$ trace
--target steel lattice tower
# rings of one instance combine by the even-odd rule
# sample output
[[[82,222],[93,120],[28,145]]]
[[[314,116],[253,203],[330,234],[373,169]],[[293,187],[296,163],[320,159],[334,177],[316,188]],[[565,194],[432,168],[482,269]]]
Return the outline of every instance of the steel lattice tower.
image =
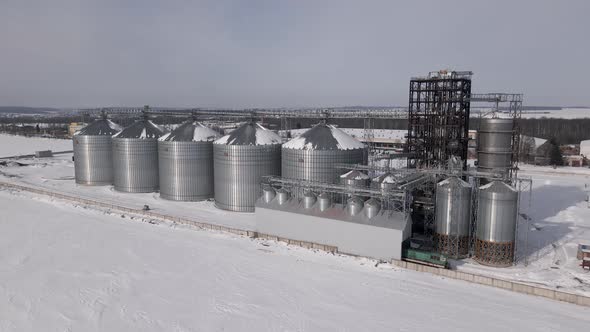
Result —
[[[407,151],[412,155],[408,160],[408,168],[430,168],[445,167],[449,158],[455,156],[460,158],[465,169],[467,157],[471,86],[471,78],[472,72],[439,71],[430,73],[428,77],[412,78],[410,82],[409,94]]]

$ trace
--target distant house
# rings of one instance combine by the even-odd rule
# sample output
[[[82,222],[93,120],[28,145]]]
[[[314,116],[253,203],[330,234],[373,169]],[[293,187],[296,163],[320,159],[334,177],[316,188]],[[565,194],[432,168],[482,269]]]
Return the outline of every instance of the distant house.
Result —
[[[580,145],[580,155],[587,159],[590,159],[590,140],[583,140],[585,141],[581,141],[579,147]]]
[[[525,163],[544,164],[549,162],[542,159],[548,155],[547,149],[549,148],[546,146],[547,140],[541,138],[523,135],[521,135],[520,144],[520,160]]]
[[[578,167],[582,167],[583,165],[584,157],[580,155],[566,155],[568,156],[564,156],[564,164],[565,166]]]
[[[550,153],[551,145],[549,141],[545,141],[545,142],[535,149],[534,158],[534,164],[536,165],[545,166],[550,164],[549,151]]]

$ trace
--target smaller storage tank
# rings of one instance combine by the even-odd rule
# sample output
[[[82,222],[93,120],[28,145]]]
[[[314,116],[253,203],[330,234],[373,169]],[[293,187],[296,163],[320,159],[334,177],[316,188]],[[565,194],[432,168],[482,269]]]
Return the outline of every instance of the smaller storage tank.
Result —
[[[345,173],[340,176],[341,183],[350,188],[369,188],[370,177],[366,174],[360,171],[356,170],[352,170],[346,173]]]
[[[487,172],[500,172],[505,173],[512,165],[512,137],[514,124],[513,119],[485,118],[481,120],[477,136],[478,164],[478,171]]]
[[[213,197],[213,141],[220,137],[219,133],[197,121],[191,120],[186,122],[171,132],[161,137],[158,142],[159,174],[160,196],[165,199],[179,201],[196,201],[208,199]]]
[[[386,191],[392,190],[396,188],[395,184],[396,182],[396,176],[388,172],[387,172],[383,174],[373,178],[371,181],[371,188],[376,189],[380,189],[385,192]]]
[[[274,199],[276,195],[276,191],[271,187],[269,185],[265,185],[263,188],[263,195],[264,201],[265,203],[269,203]]]
[[[500,266],[510,266],[514,260],[515,239],[516,231],[518,200],[518,192],[510,186],[500,181],[494,181],[479,188],[479,195],[476,236],[475,249],[475,255],[474,259],[478,262],[485,265]]]
[[[397,179],[395,175],[391,173],[387,172],[372,179],[370,185],[372,189],[380,190],[383,194],[389,192],[396,190],[397,186],[396,185]],[[382,201],[382,208],[387,210],[388,209],[395,209],[397,208],[394,203],[386,201]]]
[[[228,135],[222,137],[214,142],[213,148],[214,154],[214,181],[215,205],[219,208],[233,211],[254,212],[256,201],[261,194],[261,176],[280,175],[281,167],[281,138],[275,133],[254,122],[248,122],[233,131]],[[279,193],[277,190],[277,198]]]
[[[332,201],[330,195],[324,192],[317,196],[319,210],[323,212],[330,208],[332,205]]]
[[[381,206],[380,201],[374,198],[371,198],[364,203],[364,208],[365,216],[369,219],[373,218],[373,217],[377,216],[377,215],[381,209]]]
[[[347,206],[346,204],[347,211],[350,216],[355,216],[360,213],[363,208],[363,202],[360,198],[356,197],[354,197],[347,200]]]
[[[113,122],[107,119],[107,115],[103,113],[100,119],[95,121],[78,131],[73,136],[74,165],[75,169],[75,180],[77,184],[90,185],[109,185],[113,183],[112,136],[118,133],[122,128]]]
[[[312,208],[316,201],[316,196],[313,192],[309,191],[306,191],[303,196],[302,202],[305,209],[309,209]]]
[[[280,189],[276,191],[276,198],[279,205],[282,205],[286,203],[290,199],[290,195],[288,191],[283,188],[280,188]]]
[[[158,157],[158,139],[166,133],[166,130],[150,121],[146,115],[142,119],[137,121],[114,136],[112,140],[113,150],[114,186],[115,190],[123,192],[136,193],[144,193],[157,191],[159,186]]]
[[[450,177],[437,184],[436,194],[435,217],[435,238],[437,246],[439,252],[446,255],[457,258],[462,258],[468,256],[469,246],[469,236],[471,216],[471,188],[468,183],[456,177]]]

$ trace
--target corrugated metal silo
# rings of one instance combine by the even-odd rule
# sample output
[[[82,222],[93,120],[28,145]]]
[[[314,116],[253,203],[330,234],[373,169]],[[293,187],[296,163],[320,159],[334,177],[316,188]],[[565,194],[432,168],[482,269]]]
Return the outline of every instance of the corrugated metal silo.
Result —
[[[113,184],[112,135],[117,133],[123,128],[111,121],[103,114],[102,118],[95,121],[74,134],[73,139],[75,178],[76,183],[87,185],[108,185]]]
[[[391,173],[387,172],[383,174],[373,178],[371,181],[370,185],[372,189],[376,189],[381,191],[382,193],[386,193],[392,191],[396,189],[396,185],[397,179],[395,175]],[[395,203],[384,200],[382,203],[382,209],[396,209]],[[396,206],[399,208],[401,206]]]
[[[192,120],[184,123],[171,132],[161,137],[158,142],[159,174],[160,196],[165,199],[180,201],[195,201],[207,199],[213,197],[213,141],[220,137],[219,133],[197,121]]]
[[[474,259],[480,263],[487,265],[500,266],[508,266],[512,264],[514,259],[515,240],[518,203],[518,192],[510,186],[500,181],[494,181],[479,188],[477,223],[475,249],[475,255]]]
[[[227,135],[220,138],[213,143],[214,159],[214,179],[215,205],[219,208],[227,210],[253,213],[256,199],[260,196],[261,191],[260,184],[262,176],[273,175],[280,175],[281,169],[281,138],[275,133],[254,122],[248,122]]]
[[[469,247],[469,236],[471,216],[471,188],[468,183],[456,177],[451,177],[438,183],[436,191],[435,224],[435,235],[438,251],[443,254],[458,258],[465,257],[468,255]]]
[[[331,125],[320,123],[302,134],[286,143],[282,147],[282,176],[286,178],[329,183],[336,183],[338,180],[339,172],[335,169],[334,165],[338,163],[357,164],[361,164],[366,163],[368,149],[364,144],[335,127]]]
[[[340,178],[341,183],[347,187],[354,188],[365,188],[369,187],[370,177],[366,174],[360,171],[356,170],[352,170],[348,172],[341,175]]]
[[[165,134],[165,130],[152,122],[146,117],[123,129],[119,134],[113,136],[113,152],[114,186],[115,190],[123,192],[139,193],[152,192],[157,191],[159,186],[158,165],[158,138]]]
[[[484,172],[500,172],[505,173],[511,167],[512,159],[512,143],[513,119],[485,118],[481,120],[480,128],[478,131],[478,170]]]

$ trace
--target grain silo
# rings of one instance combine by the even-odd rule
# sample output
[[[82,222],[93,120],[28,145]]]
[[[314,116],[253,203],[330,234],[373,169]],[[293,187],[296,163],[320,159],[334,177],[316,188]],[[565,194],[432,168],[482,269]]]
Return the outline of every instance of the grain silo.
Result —
[[[114,189],[123,192],[139,193],[152,192],[157,191],[159,186],[158,165],[158,138],[165,134],[165,130],[148,119],[146,115],[142,118],[126,128],[112,138],[113,147]]]
[[[256,200],[261,194],[260,182],[262,176],[273,175],[281,175],[281,139],[277,134],[254,122],[248,122],[213,143],[214,165],[214,181],[215,205],[219,208],[227,210],[245,212],[253,212]]]
[[[438,251],[443,254],[458,258],[467,257],[469,249],[469,238],[471,215],[471,188],[469,184],[462,180],[456,177],[451,177],[438,183],[436,190],[435,221],[435,237]]]
[[[120,131],[123,128],[108,119],[104,113],[101,118],[91,123],[74,134],[73,139],[75,178],[76,183],[87,185],[108,185],[113,184],[112,136]]]
[[[510,186],[500,181],[494,181],[479,188],[478,208],[475,247],[475,255],[474,259],[478,262],[485,265],[500,266],[508,266],[512,264],[514,259],[518,202],[518,192]]]
[[[397,189],[397,180],[399,176],[397,176],[389,172],[387,172],[371,179],[370,187],[373,189],[379,190],[385,195]],[[401,208],[401,207],[399,202],[392,202],[388,200],[383,200],[381,203],[383,209],[397,209]]]
[[[352,164],[361,164],[366,163],[368,151],[367,147],[359,141],[336,127],[324,123],[320,123],[302,134],[286,143],[282,147],[282,176],[286,178],[329,183],[336,183],[341,172],[335,168],[335,164],[343,163]]]
[[[512,165],[512,140],[514,123],[512,119],[488,118],[483,118],[481,122],[477,135],[478,165],[478,171],[485,172],[499,172],[505,174]]]
[[[195,201],[207,199],[213,197],[213,146],[212,142],[220,136],[218,132],[196,121],[192,120],[184,123],[171,132],[161,137],[158,142],[159,175],[160,197],[171,200],[182,201]]]
[[[393,190],[397,188],[396,184],[397,180],[396,176],[391,173],[387,172],[385,173],[373,178],[370,185],[372,189],[378,189],[382,191],[383,192],[385,192]]]
[[[358,170],[352,170],[345,173],[340,176],[341,185],[342,184],[349,188],[369,188],[370,178],[367,174],[362,172]]]

